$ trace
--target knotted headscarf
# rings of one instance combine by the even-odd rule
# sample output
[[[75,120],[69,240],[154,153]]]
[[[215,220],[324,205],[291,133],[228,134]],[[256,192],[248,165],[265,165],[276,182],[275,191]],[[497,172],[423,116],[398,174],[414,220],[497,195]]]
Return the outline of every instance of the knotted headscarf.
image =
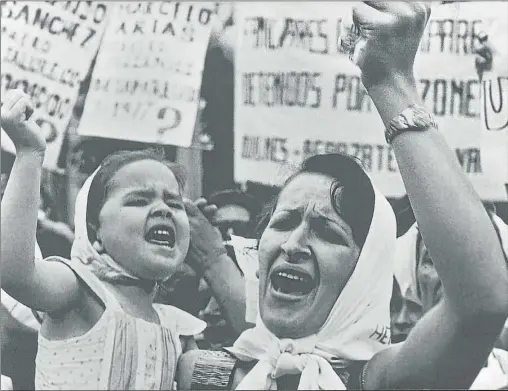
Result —
[[[239,384],[238,389],[277,389],[276,379],[282,375],[301,374],[298,389],[316,390],[321,389],[346,389],[344,384],[332,367],[347,367],[349,361],[368,361],[378,352],[386,348],[390,338],[390,318],[389,307],[392,289],[393,275],[392,264],[395,250],[396,232],[396,225],[394,213],[386,198],[375,189],[375,204],[371,224],[355,269],[320,330],[315,334],[304,338],[294,339],[280,339],[267,329],[259,315],[255,327],[244,332],[229,351],[242,361],[259,361]]]
[[[89,240],[87,224],[87,209],[88,195],[92,181],[100,168],[100,166],[85,182],[78,193],[75,204],[75,215],[74,219],[75,231],[75,237],[71,251],[71,261],[76,261],[89,266],[96,276],[101,280],[116,283],[121,282],[125,283],[139,281],[140,279],[134,276],[114,260],[107,254],[98,252]]]

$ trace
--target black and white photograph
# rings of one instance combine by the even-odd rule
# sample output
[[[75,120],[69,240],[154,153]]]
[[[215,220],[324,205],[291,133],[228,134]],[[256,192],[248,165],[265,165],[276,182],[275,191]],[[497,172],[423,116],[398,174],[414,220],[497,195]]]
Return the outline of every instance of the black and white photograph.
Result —
[[[508,390],[508,1],[101,1],[0,1],[1,152],[0,298],[1,390],[367,390],[406,389]]]

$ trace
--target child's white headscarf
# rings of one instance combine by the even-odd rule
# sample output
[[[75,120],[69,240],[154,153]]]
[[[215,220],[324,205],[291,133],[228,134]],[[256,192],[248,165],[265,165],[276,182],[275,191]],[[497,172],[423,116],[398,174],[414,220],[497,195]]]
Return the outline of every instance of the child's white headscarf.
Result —
[[[324,324],[316,334],[301,339],[279,339],[267,329],[259,315],[255,327],[244,332],[229,351],[242,361],[259,361],[240,383],[237,389],[277,389],[275,378],[285,375],[302,373],[298,389],[345,389],[345,385],[333,369],[332,364],[338,364],[344,361],[366,361],[385,348],[390,339],[390,314],[389,309],[393,280],[393,261],[396,237],[396,222],[392,208],[384,196],[375,189],[375,205],[371,225],[355,269],[348,282],[338,298]]]
[[[75,231],[75,238],[71,250],[71,261],[78,261],[90,267],[96,276],[103,281],[116,282],[120,282],[139,281],[140,279],[134,276],[126,270],[105,253],[99,254],[90,241],[88,235],[87,222],[87,218],[86,214],[87,210],[88,195],[92,181],[100,167],[99,167],[85,182],[78,193],[75,204],[75,215],[74,219]]]

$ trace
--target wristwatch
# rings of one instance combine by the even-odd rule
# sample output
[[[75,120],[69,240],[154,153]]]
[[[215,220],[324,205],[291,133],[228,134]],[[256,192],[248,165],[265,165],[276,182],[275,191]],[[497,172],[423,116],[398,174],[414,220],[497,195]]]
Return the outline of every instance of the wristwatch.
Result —
[[[411,105],[390,121],[390,123],[385,131],[385,138],[387,143],[391,144],[394,138],[400,134],[407,131],[425,131],[431,128],[437,128],[437,124],[433,116],[425,107],[417,105]]]

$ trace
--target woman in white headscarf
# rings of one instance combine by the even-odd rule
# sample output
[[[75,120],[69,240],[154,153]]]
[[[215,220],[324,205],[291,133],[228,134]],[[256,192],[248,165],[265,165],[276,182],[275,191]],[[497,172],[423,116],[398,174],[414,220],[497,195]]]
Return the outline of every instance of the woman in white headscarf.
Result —
[[[407,322],[407,327],[412,328],[416,325],[420,318],[441,302],[443,298],[443,285],[415,223],[407,233],[397,240],[397,250],[395,258],[395,264],[394,275],[401,289],[402,300],[401,313],[395,316],[395,324],[392,324],[392,329],[402,327],[396,323]],[[481,389],[496,390],[508,383],[508,351],[500,349],[493,349],[486,362],[470,389],[477,390]],[[489,212],[499,237],[501,244],[505,243],[508,238],[502,230],[505,223],[495,218],[493,212]],[[410,321],[407,313],[410,308],[416,306],[420,308],[415,309]]]
[[[284,185],[265,224],[259,243],[259,316],[255,327],[243,333],[228,353],[190,352],[182,356],[179,368],[180,387],[188,389],[379,389],[402,388],[421,389],[470,387],[485,362],[508,314],[508,278],[501,247],[485,210],[419,97],[413,72],[414,59],[430,9],[422,3],[398,2],[362,2],[355,5],[354,20],[360,31],[360,38],[352,56],[362,70],[362,80],[387,129],[386,138],[392,145],[420,229],[441,276],[445,292],[442,302],[424,317],[403,344],[389,346],[389,306],[393,277],[392,263],[395,247],[395,218],[387,202],[356,163],[341,155],[323,155],[306,160],[302,169]]]

